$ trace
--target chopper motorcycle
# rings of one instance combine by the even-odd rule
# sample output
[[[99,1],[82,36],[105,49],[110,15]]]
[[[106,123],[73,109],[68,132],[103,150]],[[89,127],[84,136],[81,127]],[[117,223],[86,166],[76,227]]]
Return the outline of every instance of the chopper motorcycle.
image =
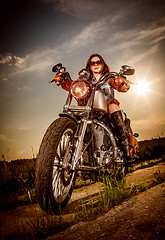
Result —
[[[125,164],[125,160],[117,138],[115,134],[115,130],[111,122],[108,112],[107,104],[101,88],[110,77],[113,78],[122,77],[124,82],[133,83],[126,79],[125,75],[133,75],[135,70],[131,67],[126,65],[121,66],[119,73],[111,72],[101,77],[100,82],[94,83],[89,81],[90,74],[85,68],[80,71],[76,80],[72,81],[69,74],[61,64],[56,64],[51,71],[56,72],[55,79],[60,81],[65,78],[69,79],[70,85],[68,96],[66,102],[63,107],[63,112],[59,114],[59,118],[54,121],[48,128],[42,140],[37,158],[35,182],[36,194],[39,205],[45,212],[53,212],[53,214],[57,214],[61,212],[67,204],[74,188],[76,177],[78,172],[91,172],[97,175],[103,168],[108,174],[117,175],[115,174],[123,175],[123,171],[127,172],[127,168]],[[126,118],[125,122],[127,130],[132,159],[136,158],[138,154],[138,143],[136,139],[138,135],[133,133],[129,123],[129,119]]]

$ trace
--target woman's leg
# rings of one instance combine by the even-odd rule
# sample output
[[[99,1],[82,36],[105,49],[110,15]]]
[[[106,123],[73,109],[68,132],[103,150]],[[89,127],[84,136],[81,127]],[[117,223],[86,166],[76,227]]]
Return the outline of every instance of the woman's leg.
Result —
[[[120,110],[119,106],[113,103],[111,104],[109,104],[109,112],[111,119],[111,121],[115,129],[117,137],[118,137],[119,142],[124,154],[125,159],[126,157],[126,162],[129,163],[127,162],[131,163],[131,157],[129,149],[129,145],[128,138],[124,121],[125,120],[125,116],[123,112]]]
[[[111,104],[109,104],[109,114],[112,114],[113,112],[120,111],[122,112],[123,120],[124,122],[125,118],[125,115],[121,110],[119,106],[113,103]]]

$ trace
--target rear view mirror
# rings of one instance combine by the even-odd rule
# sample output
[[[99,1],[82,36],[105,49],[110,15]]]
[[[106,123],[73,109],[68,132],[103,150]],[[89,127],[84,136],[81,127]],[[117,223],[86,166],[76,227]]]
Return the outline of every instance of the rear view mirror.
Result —
[[[62,68],[62,64],[60,63],[56,64],[54,67],[53,65],[52,72],[60,72],[58,71]]]
[[[133,75],[135,71],[136,70],[132,67],[127,65],[123,65],[122,67],[121,65],[120,72],[118,72],[122,75]]]

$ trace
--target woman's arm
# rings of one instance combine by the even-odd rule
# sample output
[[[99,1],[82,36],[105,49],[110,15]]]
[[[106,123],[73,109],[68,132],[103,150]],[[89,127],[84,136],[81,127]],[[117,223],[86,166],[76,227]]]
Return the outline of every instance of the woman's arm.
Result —
[[[72,81],[69,73],[67,72],[59,75],[58,73],[55,77],[55,81],[57,85],[62,87],[64,90],[69,91],[70,87]]]
[[[109,81],[112,87],[118,91],[119,92],[127,92],[129,90],[130,86],[126,81],[123,81],[126,79],[119,77],[115,78],[110,78]]]

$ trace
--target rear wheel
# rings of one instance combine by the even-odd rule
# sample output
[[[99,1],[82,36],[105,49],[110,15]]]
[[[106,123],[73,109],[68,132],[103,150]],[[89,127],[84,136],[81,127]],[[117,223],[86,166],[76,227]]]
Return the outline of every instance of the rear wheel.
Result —
[[[56,120],[51,124],[46,132],[42,141],[37,159],[36,172],[36,179],[35,181],[36,193],[39,204],[43,210],[47,212],[56,214],[60,212],[67,204],[71,196],[75,182],[76,174],[71,168],[72,159],[74,148],[74,136],[76,129],[76,123],[67,117],[63,117]]]

